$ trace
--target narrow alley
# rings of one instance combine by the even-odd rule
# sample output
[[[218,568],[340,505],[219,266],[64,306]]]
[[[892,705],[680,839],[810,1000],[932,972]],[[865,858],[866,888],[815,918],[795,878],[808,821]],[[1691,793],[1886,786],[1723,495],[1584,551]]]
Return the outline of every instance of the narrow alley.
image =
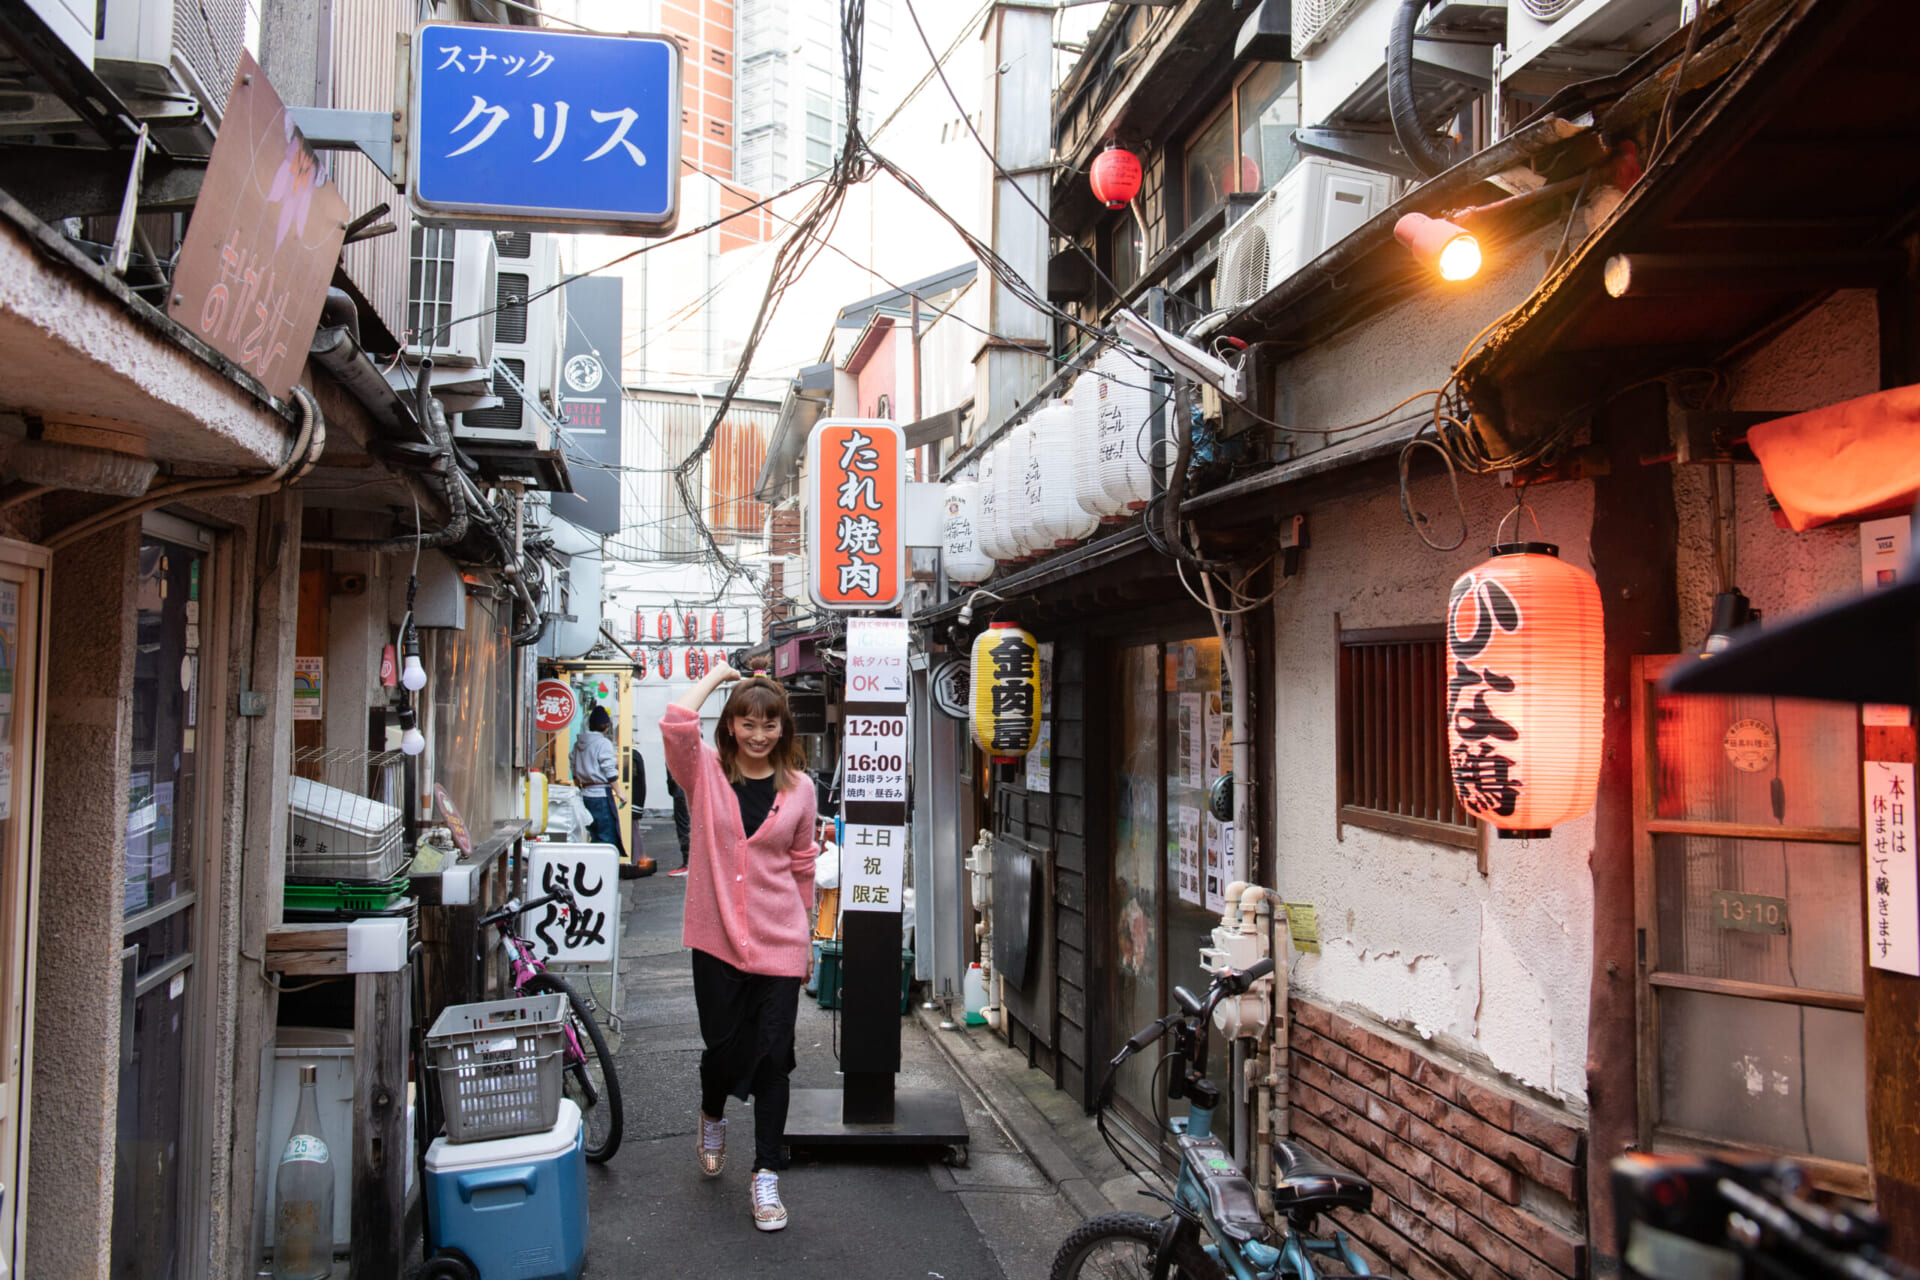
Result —
[[[698,1259],[699,1269],[718,1275],[780,1274],[807,1280],[1043,1280],[1057,1246],[1086,1213],[1107,1207],[1084,1168],[1108,1177],[1119,1171],[1096,1154],[1091,1124],[1076,1107],[1055,1111],[1062,1133],[1011,1084],[998,1084],[985,1067],[974,1073],[986,1091],[1002,1090],[1002,1123],[947,1056],[996,1054],[999,1071],[1028,1076],[1035,1094],[1059,1096],[1042,1076],[1021,1070],[1017,1055],[982,1036],[953,1031],[945,1051],[935,1043],[937,1020],[903,1019],[900,1087],[953,1090],[963,1103],[971,1142],[966,1165],[955,1167],[939,1151],[872,1149],[800,1152],[780,1182],[790,1224],[777,1234],[756,1232],[749,1215],[750,1106],[731,1101],[728,1162],[717,1180],[700,1176],[694,1155],[700,1046],[688,952],[680,940],[685,881],[663,874],[673,862],[671,823],[653,823],[647,830],[648,848],[662,859],[662,874],[626,882],[620,981],[622,1023],[616,1060],[626,1109],[623,1146],[606,1165],[589,1167],[591,1277],[656,1275],[668,1259]],[[833,1045],[837,1018],[803,995],[797,1037],[796,1088],[838,1088]],[[1020,1147],[1050,1144],[1053,1176],[1080,1182],[1069,1196]]]

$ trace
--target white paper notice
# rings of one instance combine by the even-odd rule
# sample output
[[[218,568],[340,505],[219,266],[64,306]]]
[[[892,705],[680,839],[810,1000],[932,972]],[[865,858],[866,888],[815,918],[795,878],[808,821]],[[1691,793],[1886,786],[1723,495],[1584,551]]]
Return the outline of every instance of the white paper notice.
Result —
[[[907,698],[908,646],[907,623],[902,619],[880,618],[849,618],[847,624],[847,653],[846,700],[850,702],[905,702]]]
[[[1202,709],[1203,695],[1197,692],[1179,694],[1177,729],[1182,784],[1191,787],[1204,787],[1205,740]]]
[[[907,722],[905,716],[872,716],[849,714],[844,725],[842,798],[846,801],[903,803],[906,799]]]
[[[1204,905],[1208,911],[1224,912],[1224,863],[1233,838],[1233,824],[1223,824],[1209,814],[1205,820],[1204,876]]]
[[[1868,900],[1868,955],[1872,966],[1920,977],[1920,886],[1917,882],[1913,795],[1915,771],[1913,763],[1864,761]]]
[[[1201,858],[1201,812],[1196,806],[1182,805],[1177,809],[1178,829],[1178,895],[1183,900],[1198,906],[1203,900]]]
[[[1051,723],[1043,719],[1039,724],[1034,745],[1026,755],[1026,789],[1031,792],[1050,792],[1051,738]]]
[[[841,907],[843,911],[901,912],[907,830],[903,827],[848,824],[845,828],[845,841],[840,850],[842,894]]]

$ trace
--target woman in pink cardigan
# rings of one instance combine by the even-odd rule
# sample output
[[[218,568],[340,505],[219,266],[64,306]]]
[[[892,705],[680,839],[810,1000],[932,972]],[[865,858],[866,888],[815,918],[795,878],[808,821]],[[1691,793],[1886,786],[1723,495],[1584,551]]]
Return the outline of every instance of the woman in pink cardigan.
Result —
[[[754,1100],[756,1148],[752,1180],[752,1216],[760,1231],[780,1231],[788,1221],[778,1190],[778,1173],[787,1163],[782,1141],[788,1110],[798,996],[812,969],[810,912],[814,894],[816,796],[799,748],[785,690],[765,676],[744,679],[722,662],[666,711],[660,725],[667,766],[687,798],[692,823],[682,942],[691,949],[696,1001],[705,1050],[700,1063],[701,1107],[697,1155],[704,1176],[719,1176],[725,1155],[725,1105],[728,1094]],[[718,685],[738,680],[720,716],[711,748],[701,738],[698,710]]]

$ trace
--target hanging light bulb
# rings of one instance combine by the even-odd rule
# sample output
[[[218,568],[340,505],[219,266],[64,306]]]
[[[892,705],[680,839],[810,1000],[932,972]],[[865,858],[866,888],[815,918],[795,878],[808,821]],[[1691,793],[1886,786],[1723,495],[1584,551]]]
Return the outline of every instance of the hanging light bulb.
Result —
[[[413,624],[408,622],[403,638],[404,663],[400,682],[408,691],[417,692],[427,684],[427,675],[420,661],[417,631]]]
[[[1478,240],[1468,231],[1452,222],[1414,212],[1404,215],[1396,224],[1394,233],[1397,240],[1419,261],[1448,281],[1460,281],[1472,278],[1478,273],[1482,264],[1482,253]]]
[[[399,718],[404,731],[401,740],[401,751],[408,756],[418,756],[423,752],[426,744],[425,738],[417,726],[415,709],[410,704],[401,710]]]

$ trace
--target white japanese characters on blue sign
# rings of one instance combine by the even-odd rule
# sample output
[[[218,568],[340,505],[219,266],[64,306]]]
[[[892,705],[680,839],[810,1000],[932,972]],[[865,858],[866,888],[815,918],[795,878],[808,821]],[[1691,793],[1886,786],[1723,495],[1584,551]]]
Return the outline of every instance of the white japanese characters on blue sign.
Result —
[[[409,133],[410,200],[421,219],[447,225],[644,234],[669,233],[677,220],[680,158],[681,61],[679,47],[666,37],[585,35],[518,27],[433,23],[416,28]]]

